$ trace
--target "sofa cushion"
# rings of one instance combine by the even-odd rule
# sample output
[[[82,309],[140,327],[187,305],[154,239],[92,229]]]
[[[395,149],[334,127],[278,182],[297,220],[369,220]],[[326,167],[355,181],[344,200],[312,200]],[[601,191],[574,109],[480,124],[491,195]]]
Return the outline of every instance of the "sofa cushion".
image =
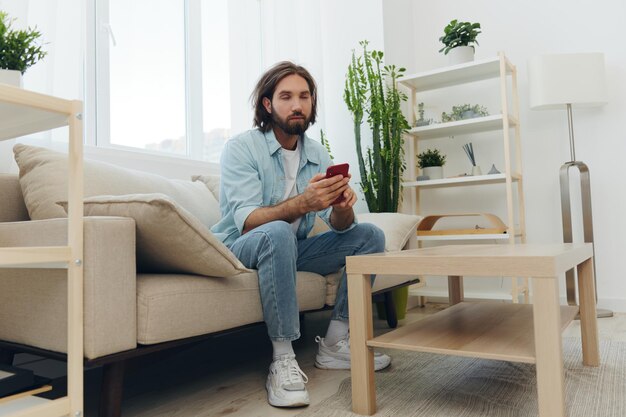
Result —
[[[203,184],[182,180],[172,180],[156,175],[123,168],[97,161],[84,160],[84,189],[85,197],[100,195],[120,195],[144,193],[161,193],[167,195],[200,220],[208,229],[219,220],[220,215],[218,202]],[[66,217],[64,210],[54,203],[67,200],[67,155],[39,147],[16,144],[13,149],[20,172],[19,177],[25,203],[32,220],[52,218]]]
[[[213,195],[219,203],[220,197],[220,175],[194,175],[190,178],[195,182],[197,181],[204,184],[209,190]]]
[[[84,199],[84,213],[88,216],[117,216],[134,218],[136,223],[136,243],[137,267],[139,271],[154,272],[182,272],[217,277],[228,277],[244,272],[250,272],[221,241],[214,237],[212,233],[192,215],[164,194],[138,194],[119,196],[98,196]],[[66,208],[67,202],[58,203]]]
[[[257,273],[254,271],[226,279],[220,278],[208,280],[201,277],[188,275],[139,274],[137,278],[138,334],[138,344],[151,344],[215,332],[239,326],[264,321],[260,299]],[[322,276],[308,272],[298,272],[296,290],[300,312],[322,308],[324,304],[325,281]]]

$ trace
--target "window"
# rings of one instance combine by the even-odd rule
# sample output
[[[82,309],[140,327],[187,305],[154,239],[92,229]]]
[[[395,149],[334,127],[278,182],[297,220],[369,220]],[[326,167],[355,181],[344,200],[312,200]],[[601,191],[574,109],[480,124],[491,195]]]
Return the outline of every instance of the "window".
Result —
[[[243,66],[230,64],[235,59],[238,64],[249,48],[260,50],[259,0],[104,0],[94,0],[94,39],[95,45],[94,68],[96,87],[94,94],[96,125],[94,142],[97,146],[130,148],[147,152],[181,156],[218,163],[223,144],[235,132],[249,128],[252,115],[247,99],[242,101],[236,84],[248,86],[260,73],[258,54],[248,54]],[[245,126],[236,118],[233,126],[232,113],[244,113],[248,122]],[[240,30],[243,21],[249,23],[245,31]],[[236,105],[231,105],[233,95],[237,98]],[[243,81],[239,83],[231,83],[235,79]]]

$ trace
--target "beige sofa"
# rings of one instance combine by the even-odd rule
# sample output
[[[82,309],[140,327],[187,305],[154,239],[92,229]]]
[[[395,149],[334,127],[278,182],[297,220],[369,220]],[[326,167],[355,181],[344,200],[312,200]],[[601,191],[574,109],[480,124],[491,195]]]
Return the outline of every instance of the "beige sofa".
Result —
[[[207,228],[219,218],[215,177],[198,177],[198,181],[176,181],[95,162],[85,161],[85,178],[86,213],[114,214],[118,216],[86,216],[84,232],[84,347],[86,366],[104,365],[104,381],[101,399],[101,416],[119,416],[125,360],[148,353],[263,321],[256,272],[247,270],[214,242]],[[21,175],[0,174],[0,246],[41,246],[66,244],[67,232],[62,203],[65,191],[64,155],[41,148],[17,145],[15,151]],[[0,358],[11,360],[12,353],[23,351],[64,358],[67,337],[66,274],[63,269],[0,269]],[[326,277],[307,272],[298,272],[297,293],[300,310],[304,312],[328,308],[333,305],[340,275],[339,271]],[[374,222],[386,232],[388,251],[415,246],[415,229],[420,217],[398,214],[366,214],[358,216],[360,222]],[[188,234],[168,231],[167,227],[182,218],[185,224],[174,229],[195,226],[193,237],[207,244],[206,248],[186,252],[194,243]],[[389,277],[377,281],[374,290],[379,292],[409,283],[414,277]],[[229,276],[193,273],[186,270],[188,266],[193,271],[227,271]],[[193,199],[201,201],[200,221],[194,215]],[[158,201],[156,214],[148,214],[144,208],[154,209],[154,201]],[[312,233],[323,231],[326,225],[319,223]],[[158,263],[170,255],[174,264]],[[181,259],[188,259],[189,264],[175,264]],[[184,244],[176,249],[176,237]],[[162,206],[169,206],[167,213],[162,214]],[[43,202],[50,202],[47,214]],[[162,189],[166,195],[154,194]]]

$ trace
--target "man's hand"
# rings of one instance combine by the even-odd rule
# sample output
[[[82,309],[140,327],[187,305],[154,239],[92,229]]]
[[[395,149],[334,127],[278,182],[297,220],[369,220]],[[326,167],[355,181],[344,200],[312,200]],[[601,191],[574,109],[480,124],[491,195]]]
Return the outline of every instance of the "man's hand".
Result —
[[[334,211],[340,212],[345,211],[351,210],[354,204],[356,203],[357,199],[356,193],[348,185],[347,190],[343,191],[343,195],[344,199],[340,202],[332,205]]]
[[[303,193],[297,196],[284,201],[274,206],[266,207],[260,207],[251,212],[245,221],[242,233],[243,234],[263,224],[276,220],[291,222],[311,211],[319,211],[327,208],[332,205],[333,209],[329,220],[335,229],[342,230],[350,226],[354,220],[354,214],[352,207],[357,199],[356,195],[348,185],[351,175],[345,177],[338,175],[327,179],[325,174],[321,173],[314,176]],[[345,200],[336,204],[332,204],[342,193]]]
[[[344,202],[333,205],[333,208],[337,207],[344,208],[349,201],[345,193],[349,190],[352,197],[354,194],[350,189],[348,185],[351,176],[344,177],[341,175],[337,175],[330,178],[326,178],[324,173],[320,173],[312,177],[305,191],[299,196],[300,198],[304,213],[312,211],[319,211],[327,208],[343,193],[346,198]],[[356,202],[356,197],[353,198]]]

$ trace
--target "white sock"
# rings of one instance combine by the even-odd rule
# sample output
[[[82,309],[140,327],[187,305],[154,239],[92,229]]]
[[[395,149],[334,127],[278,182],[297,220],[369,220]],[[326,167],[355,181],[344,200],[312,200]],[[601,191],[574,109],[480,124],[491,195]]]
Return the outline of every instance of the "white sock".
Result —
[[[292,343],[291,341],[272,341],[273,349],[273,360],[277,360],[281,355],[288,354],[295,354],[293,350]]]
[[[329,346],[335,345],[339,341],[346,338],[349,332],[349,321],[331,320],[324,340],[324,345]]]

